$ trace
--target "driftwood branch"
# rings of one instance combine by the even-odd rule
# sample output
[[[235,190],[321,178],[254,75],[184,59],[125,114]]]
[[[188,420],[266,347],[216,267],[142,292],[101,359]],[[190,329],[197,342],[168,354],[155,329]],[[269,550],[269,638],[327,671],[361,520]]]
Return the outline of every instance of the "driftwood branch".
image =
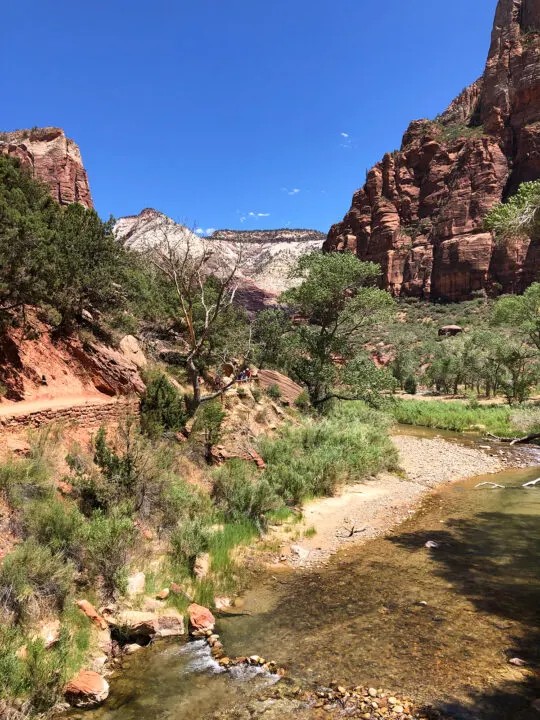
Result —
[[[522,437],[516,437],[512,438],[504,437],[497,436],[490,433],[486,433],[487,437],[488,437],[499,442],[508,443],[511,445],[521,444],[525,444],[540,439],[540,433],[535,433]]]
[[[354,525],[350,528],[346,528],[348,527],[344,526],[344,530],[349,534],[341,537],[348,538],[352,537],[356,534],[358,534],[366,531],[367,528],[365,527],[357,529],[355,525]]]

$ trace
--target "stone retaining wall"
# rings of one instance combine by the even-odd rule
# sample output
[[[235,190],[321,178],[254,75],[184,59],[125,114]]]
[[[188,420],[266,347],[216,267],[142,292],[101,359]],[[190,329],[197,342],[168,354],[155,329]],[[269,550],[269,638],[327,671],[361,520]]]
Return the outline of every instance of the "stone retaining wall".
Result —
[[[37,411],[22,415],[6,416],[0,416],[0,431],[6,429],[14,429],[22,427],[31,427],[35,428],[45,425],[58,422],[77,425],[83,425],[87,427],[95,427],[117,421],[129,414],[139,414],[139,400],[133,400],[121,400],[109,403],[99,403],[73,406],[64,408],[56,408]]]

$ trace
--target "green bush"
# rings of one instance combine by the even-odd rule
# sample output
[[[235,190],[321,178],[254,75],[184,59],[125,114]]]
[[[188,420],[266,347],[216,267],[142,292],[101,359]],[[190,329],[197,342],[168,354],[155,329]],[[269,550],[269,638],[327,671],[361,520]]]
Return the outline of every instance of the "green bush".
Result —
[[[187,419],[187,415],[183,399],[164,373],[152,373],[147,382],[146,390],[141,399],[140,406],[141,430],[151,437],[158,437],[166,431],[177,432],[183,428]]]
[[[260,402],[262,398],[262,392],[260,388],[256,387],[252,389],[253,400],[254,398],[255,402]]]
[[[474,408],[463,402],[459,401],[424,400],[412,400],[396,399],[392,405],[392,414],[398,423],[423,426],[460,432],[481,427],[496,435],[506,436],[512,433],[510,422],[510,408],[499,405],[482,405]]]
[[[404,391],[409,394],[415,395],[417,391],[417,383],[415,378],[411,374],[405,379],[404,386]]]
[[[101,576],[102,589],[106,597],[113,598],[126,590],[129,560],[137,537],[137,531],[131,519],[121,513],[121,510],[116,510],[107,515],[97,510],[90,521],[86,525],[84,531],[84,556],[91,577],[95,580]]]
[[[181,522],[171,537],[171,545],[173,558],[180,566],[185,566],[191,571],[198,555],[208,551],[210,536],[210,531],[208,527],[200,517],[195,518]]]
[[[388,421],[381,413],[369,409],[361,402],[335,403],[323,419],[317,420],[305,418],[300,426],[286,425],[278,439],[263,438],[259,446],[267,466],[263,476],[270,486],[283,501],[290,505],[297,504],[307,497],[333,494],[338,484],[357,481],[368,475],[397,467],[397,453],[387,434]]]
[[[281,502],[265,478],[257,478],[251,466],[239,459],[235,459],[228,462],[215,473],[213,496],[218,508],[222,511],[227,519],[233,521],[238,521],[244,518],[260,521],[262,515],[279,507]]]
[[[303,411],[307,411],[310,406],[310,401],[308,392],[305,390],[299,394],[294,403],[297,408]]]
[[[55,498],[54,498],[46,501],[36,501],[25,507],[23,514],[23,526],[27,535],[33,538],[41,545],[47,546],[55,553],[60,553],[67,559],[80,560],[81,554],[81,531],[85,521],[84,517],[75,506],[71,506]]]
[[[55,553],[47,547],[40,545],[31,537],[6,556],[0,569],[0,609],[17,623],[40,617],[48,612],[61,611],[70,589],[74,574],[74,567],[70,562],[66,562],[60,553]]]
[[[276,383],[274,383],[269,386],[266,390],[267,395],[272,399],[275,400],[279,400],[281,397],[281,391],[279,387]]]

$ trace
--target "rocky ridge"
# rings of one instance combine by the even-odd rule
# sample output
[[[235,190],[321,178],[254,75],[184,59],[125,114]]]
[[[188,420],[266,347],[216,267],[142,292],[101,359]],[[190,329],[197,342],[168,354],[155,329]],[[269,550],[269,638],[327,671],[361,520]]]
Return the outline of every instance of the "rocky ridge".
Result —
[[[18,159],[23,167],[29,168],[35,178],[47,185],[53,198],[61,204],[79,203],[88,208],[93,207],[87,174],[84,168],[79,147],[75,142],[67,137],[61,128],[49,127],[45,128],[0,133],[0,153],[9,155]]]
[[[236,295],[239,302],[250,310],[258,310],[275,304],[277,295],[291,285],[288,274],[298,258],[302,255],[320,248],[325,235],[315,230],[261,230],[247,231],[225,230],[217,231],[207,238],[201,238],[185,226],[178,223],[159,211],[147,207],[139,215],[120,218],[115,227],[116,236],[133,250],[147,250],[162,240],[165,234],[181,243],[190,243],[195,253],[206,247],[214,252],[209,267],[216,270],[231,267],[241,255],[239,278],[240,282]]]
[[[421,120],[412,122],[405,133],[400,150],[387,154],[368,174],[366,184],[354,194],[351,207],[342,221],[331,228],[324,246],[327,251],[353,250],[361,259],[380,263],[383,273],[383,284],[392,294],[455,301],[471,297],[476,292],[520,292],[537,278],[540,265],[540,242],[527,238],[517,238],[497,246],[491,233],[484,230],[484,218],[490,208],[516,190],[520,182],[540,179],[540,0],[499,0],[484,75],[463,91],[435,121]]]

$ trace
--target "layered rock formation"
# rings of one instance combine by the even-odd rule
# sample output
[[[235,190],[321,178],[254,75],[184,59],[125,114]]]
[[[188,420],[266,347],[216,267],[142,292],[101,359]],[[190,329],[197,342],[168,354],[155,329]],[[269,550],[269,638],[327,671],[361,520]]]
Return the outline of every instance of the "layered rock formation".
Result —
[[[115,227],[116,236],[134,250],[147,250],[167,236],[174,242],[189,243],[195,253],[204,247],[211,250],[213,254],[209,268],[216,271],[231,267],[239,261],[239,285],[235,298],[248,310],[255,311],[275,303],[278,294],[291,285],[288,273],[301,255],[319,249],[325,237],[322,233],[312,230],[261,230],[247,231],[225,230],[217,231],[208,238],[201,238],[184,226],[177,223],[162,213],[148,207],[138,215],[120,218]]]
[[[327,251],[352,250],[362,259],[379,263],[382,269],[384,286],[394,294],[455,301],[468,298],[478,291],[520,292],[540,275],[540,244],[532,239],[517,238],[498,247],[491,233],[484,230],[484,218],[490,208],[516,190],[520,183],[540,178],[540,0],[499,0],[484,76],[464,90],[435,121],[422,120],[411,123],[403,138],[401,149],[384,157],[368,174],[366,184],[354,194],[351,207],[343,221],[332,227],[324,246]]]
[[[76,143],[67,137],[61,128],[46,128],[0,133],[0,152],[18,158],[23,166],[31,169],[33,176],[48,186],[54,199],[63,204],[77,202],[88,208],[93,207],[87,174],[83,166],[80,151]]]

